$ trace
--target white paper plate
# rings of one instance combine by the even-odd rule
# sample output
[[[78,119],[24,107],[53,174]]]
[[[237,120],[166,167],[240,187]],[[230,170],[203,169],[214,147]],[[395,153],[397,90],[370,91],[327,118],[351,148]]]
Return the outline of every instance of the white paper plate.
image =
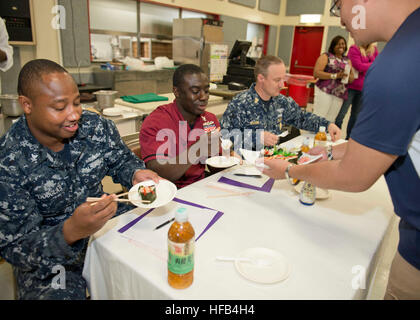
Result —
[[[317,186],[316,191],[316,199],[326,199],[330,197],[330,193],[328,189],[318,188]],[[294,187],[294,190],[298,193],[300,194],[302,188],[304,184],[304,182],[302,182],[300,183]]]
[[[142,185],[146,185],[155,184],[152,180],[148,180],[139,183],[133,186],[129,191],[128,198],[132,203],[133,205],[144,208],[156,208],[165,205],[171,201],[172,201],[175,196],[177,191],[177,187],[171,182],[167,180],[160,180],[158,184],[156,184],[156,193],[157,197],[153,202],[149,204],[141,202],[141,197],[138,192],[139,187]]]
[[[217,157],[212,157],[207,159],[206,162],[206,164],[216,168],[226,168],[231,167],[240,163],[240,159],[236,158],[237,157],[233,157],[215,156]]]
[[[300,165],[309,164],[314,162],[321,158],[322,158],[322,154],[316,155],[305,154],[307,153],[304,154],[298,159],[298,164]],[[308,159],[308,161],[301,163],[299,161],[302,157],[307,157]]]
[[[111,117],[115,116],[119,116],[123,113],[123,109],[118,107],[115,107],[111,108],[106,108],[103,110],[103,114],[106,116],[111,116]]]
[[[238,257],[239,258],[261,259],[269,263],[266,265],[260,265],[237,260],[235,262],[235,267],[240,274],[247,279],[258,283],[269,284],[276,283],[284,280],[290,275],[290,265],[282,254],[274,250],[266,248],[249,248],[242,252]]]

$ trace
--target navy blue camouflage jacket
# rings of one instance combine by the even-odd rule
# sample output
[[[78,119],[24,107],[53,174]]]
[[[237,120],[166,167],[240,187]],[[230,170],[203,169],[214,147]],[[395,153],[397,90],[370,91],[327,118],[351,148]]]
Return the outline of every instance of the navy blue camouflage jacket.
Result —
[[[325,126],[326,130],[331,122],[312,113],[303,111],[292,98],[281,95],[272,98],[266,102],[262,100],[256,91],[254,82],[248,90],[235,96],[229,104],[221,119],[222,134],[225,139],[231,138],[236,139],[235,148],[236,150],[238,141],[244,149],[259,149],[262,147],[259,136],[256,134],[257,130],[263,130],[278,135],[283,131],[282,126],[291,126],[308,131],[317,132],[320,126]]]
[[[64,266],[83,265],[85,251],[88,239],[83,239],[70,246],[65,242],[62,230],[64,221],[71,216],[75,209],[89,197],[99,197],[104,193],[101,181],[106,175],[111,176],[116,183],[120,183],[128,188],[132,186],[132,176],[137,169],[145,169],[144,163],[132,153],[122,141],[114,123],[92,112],[83,111],[77,134],[69,140],[70,159],[64,159],[58,154],[41,145],[31,134],[24,114],[0,140],[0,255],[21,272],[29,273],[33,276],[42,279],[47,278],[51,273],[53,266],[60,264]],[[118,214],[133,207],[119,205]]]

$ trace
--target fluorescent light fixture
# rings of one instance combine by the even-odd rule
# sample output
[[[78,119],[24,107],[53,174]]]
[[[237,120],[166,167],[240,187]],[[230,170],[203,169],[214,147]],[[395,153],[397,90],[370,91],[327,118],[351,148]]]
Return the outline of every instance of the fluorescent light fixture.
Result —
[[[320,23],[321,21],[321,15],[319,14],[303,14],[301,15],[300,16],[300,23]]]

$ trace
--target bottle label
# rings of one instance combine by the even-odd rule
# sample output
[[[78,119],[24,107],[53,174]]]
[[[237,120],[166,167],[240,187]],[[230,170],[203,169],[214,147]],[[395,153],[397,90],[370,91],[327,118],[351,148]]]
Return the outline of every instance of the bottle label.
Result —
[[[314,147],[318,146],[325,147],[326,147],[327,141],[315,140],[314,141]]]
[[[310,205],[314,204],[316,196],[316,190],[315,186],[307,182],[305,182],[300,194],[300,202],[306,205]]]
[[[192,271],[194,266],[194,245],[195,241],[193,237],[191,240],[186,243],[176,243],[168,240],[168,270],[176,274],[184,274],[188,273]]]

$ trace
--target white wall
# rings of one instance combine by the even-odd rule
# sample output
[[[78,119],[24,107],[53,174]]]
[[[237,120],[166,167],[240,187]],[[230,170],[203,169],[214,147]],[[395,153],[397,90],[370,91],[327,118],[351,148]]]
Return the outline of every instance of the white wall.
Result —
[[[286,9],[287,1],[294,1],[292,0],[281,0],[280,14],[276,15],[264,12],[258,10],[258,0],[255,8],[251,8],[228,2],[228,0],[152,0],[153,2],[158,3],[175,6],[180,6],[186,8],[193,9],[220,15],[225,15],[248,20],[251,22],[277,26],[286,25],[301,25],[298,16],[286,16]],[[324,31],[323,43],[321,51],[325,50],[328,45],[326,43],[328,28],[328,26],[340,26],[340,19],[336,17],[331,17],[329,11],[333,0],[326,0],[324,12],[320,24],[312,24],[319,26],[325,26]],[[278,39],[280,30],[278,27],[276,48],[275,51],[277,53],[279,44],[282,41]],[[353,39],[350,39],[348,46],[354,43]]]
[[[289,17],[285,16],[286,10],[286,0],[281,0],[280,14],[276,15],[258,11],[258,1],[256,8],[250,8],[228,2],[228,0],[155,0],[154,3],[180,7],[221,15],[225,15],[248,20],[252,22],[279,26],[284,25],[299,25],[299,17]],[[51,27],[51,21],[54,15],[51,12],[52,7],[56,4],[56,0],[33,0],[34,8],[34,19],[37,43],[36,46],[21,46],[21,59],[23,63],[35,58],[47,58],[55,61],[61,63],[61,48],[60,44],[59,33]],[[111,0],[90,0],[89,2],[94,5],[101,3],[102,9],[101,13],[110,18],[102,19],[98,18],[91,10],[91,28],[103,28],[107,23],[117,24],[119,28],[125,28],[131,32],[136,32],[135,21],[132,17],[135,13],[135,1],[125,0],[119,0],[116,8]],[[340,25],[339,18],[329,16],[329,10],[332,0],[326,0],[325,11],[320,25],[326,26],[324,36],[323,51],[326,47],[326,33],[329,26],[336,26]],[[126,18],[121,20],[116,13],[118,10],[122,10],[126,6],[131,9],[129,13],[120,14]],[[275,52],[278,51],[279,42],[278,38]],[[89,68],[83,68],[82,71],[89,70]],[[351,39],[349,45],[353,43]]]
[[[32,0],[33,15],[36,45],[19,45],[22,66],[29,61],[38,58],[43,58],[52,60],[61,64],[61,57],[59,41],[59,35],[57,31],[51,27],[51,22],[54,16],[54,15],[51,11],[56,2],[55,0]]]
[[[136,14],[137,10],[135,1],[131,0],[89,0],[90,25],[91,29],[108,30],[137,33],[137,18]],[[141,17],[140,21],[142,33],[168,33],[171,35],[172,20],[179,17],[178,9],[174,8],[160,6],[155,4],[141,3],[141,9],[140,7]],[[157,28],[160,29],[159,31],[153,30]],[[165,29],[170,31],[165,32]]]
[[[244,6],[232,3],[227,0],[152,0],[152,2],[157,3],[186,8],[219,15],[226,15],[247,20],[256,23],[261,23],[275,25],[279,23],[279,16],[261,11],[258,10],[258,2],[255,8],[251,8]],[[283,4],[286,0],[282,0]]]
[[[90,29],[110,30],[126,32],[137,32],[136,2],[131,0],[89,0]]]
[[[341,26],[340,18],[332,16],[330,16],[330,9],[332,5],[333,0],[326,0],[325,3],[324,13],[321,18],[321,23],[317,24],[300,24],[300,16],[286,16],[286,9],[287,1],[294,1],[293,0],[289,0],[285,1],[281,1],[279,20],[280,21],[279,25],[291,25],[298,26],[296,25],[315,26],[325,26],[324,30],[323,41],[320,54],[328,48],[327,39],[328,26]],[[354,43],[354,41],[350,36],[348,47]],[[277,43],[276,50],[277,51],[279,43]]]

